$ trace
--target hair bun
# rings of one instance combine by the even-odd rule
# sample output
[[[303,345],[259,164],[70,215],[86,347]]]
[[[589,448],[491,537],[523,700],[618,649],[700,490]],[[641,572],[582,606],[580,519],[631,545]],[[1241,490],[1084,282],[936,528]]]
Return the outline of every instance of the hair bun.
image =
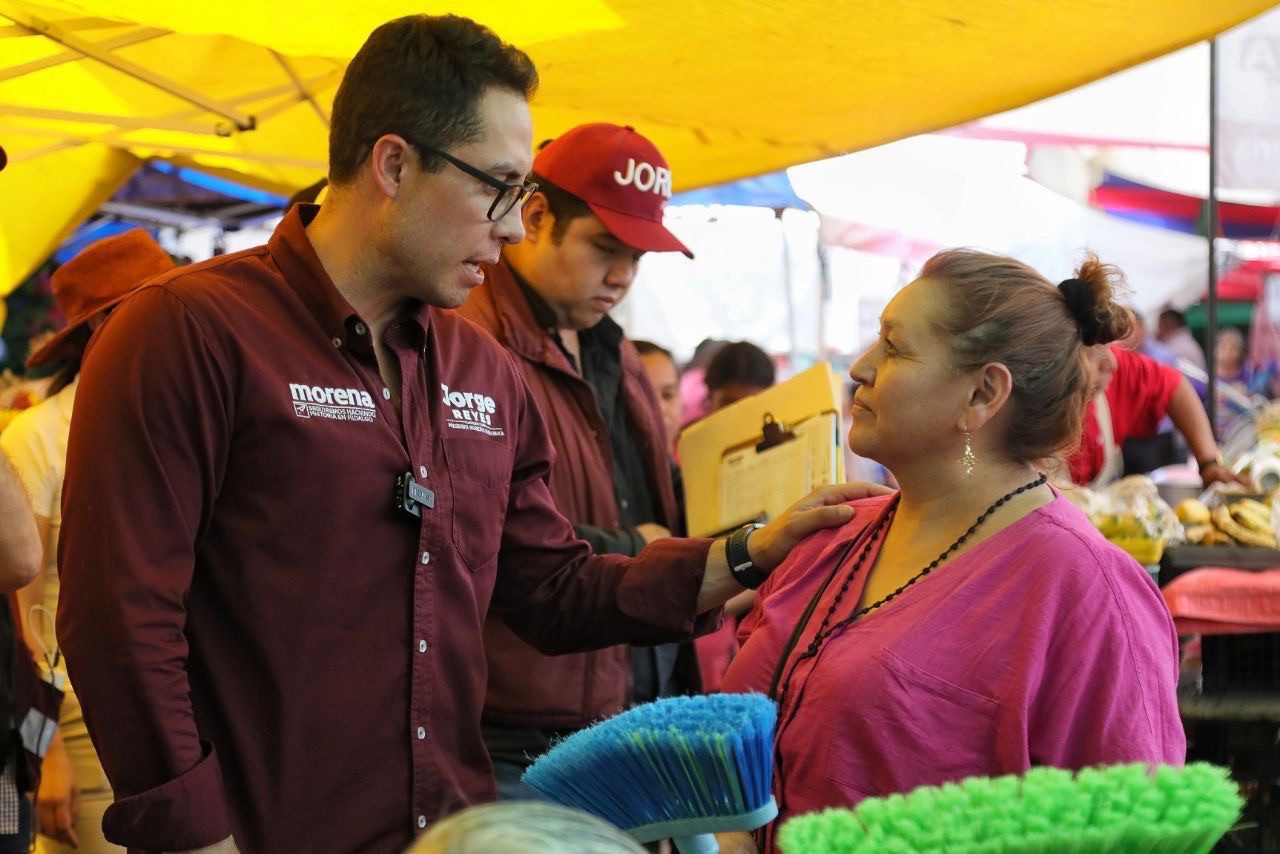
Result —
[[[1065,300],[1069,311],[1079,327],[1083,343],[1088,347],[1102,342],[1104,330],[1099,320],[1093,290],[1087,281],[1077,278],[1069,278],[1059,283],[1058,288]]]

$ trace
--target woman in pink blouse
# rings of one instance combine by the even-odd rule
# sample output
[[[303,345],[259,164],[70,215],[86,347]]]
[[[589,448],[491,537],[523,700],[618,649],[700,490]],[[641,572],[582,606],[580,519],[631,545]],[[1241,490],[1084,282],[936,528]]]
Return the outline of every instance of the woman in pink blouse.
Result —
[[[1039,764],[1070,768],[1121,762],[1183,763],[1186,744],[1176,705],[1177,643],[1172,623],[1157,589],[1140,565],[1104,540],[1077,509],[1045,481],[1040,469],[1080,436],[1082,411],[1091,391],[1085,351],[1124,336],[1130,319],[1112,298],[1119,271],[1092,258],[1057,288],[1020,262],[971,250],[939,252],[883,312],[880,339],[852,367],[857,384],[849,440],[852,451],[886,465],[900,485],[900,493],[852,502],[856,514],[845,526],[811,535],[766,581],[739,632],[744,646],[726,676],[724,691],[767,691],[779,702],[774,793],[782,814],[753,840],[763,851],[773,851],[776,826],[793,815],[972,776],[1019,773]],[[724,850],[752,850],[752,840],[726,834]]]

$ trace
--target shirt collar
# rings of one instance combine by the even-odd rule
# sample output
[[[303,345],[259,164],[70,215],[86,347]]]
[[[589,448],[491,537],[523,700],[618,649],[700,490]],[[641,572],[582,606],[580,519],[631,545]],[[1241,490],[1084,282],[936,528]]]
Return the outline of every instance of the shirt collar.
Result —
[[[307,227],[319,212],[319,205],[299,203],[290,208],[268,241],[268,249],[287,283],[302,301],[336,347],[347,346],[358,352],[372,354],[372,340],[365,321],[339,292],[319,258],[306,232]],[[429,326],[431,306],[420,302],[407,313],[425,331]]]
[[[559,338],[559,329],[557,319],[554,311],[547,301],[533,288],[513,266],[508,265],[511,275],[525,297],[537,326],[554,338]]]

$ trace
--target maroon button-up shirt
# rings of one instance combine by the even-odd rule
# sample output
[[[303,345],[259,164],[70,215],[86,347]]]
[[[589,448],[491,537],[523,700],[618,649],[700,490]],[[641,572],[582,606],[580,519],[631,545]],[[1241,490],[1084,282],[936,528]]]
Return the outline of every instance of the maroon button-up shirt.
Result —
[[[173,850],[208,845],[233,832],[241,850],[257,852],[399,851],[423,828],[451,811],[494,796],[491,772],[479,729],[486,676],[480,632],[489,607],[546,652],[684,637],[711,618],[694,619],[708,542],[663,541],[633,560],[592,555],[553,506],[545,481],[553,453],[536,406],[514,363],[494,340],[462,318],[424,305],[386,328],[384,341],[398,359],[404,384],[398,412],[379,374],[368,330],[326,275],[304,232],[314,207],[292,211],[266,246],[188,267],[154,280],[118,308],[93,342],[83,365],[68,453],[60,560],[63,581],[57,628],[88,725],[117,796],[103,823],[109,839],[135,848]],[[434,505],[413,518],[392,507],[394,480],[407,471],[434,493]]]

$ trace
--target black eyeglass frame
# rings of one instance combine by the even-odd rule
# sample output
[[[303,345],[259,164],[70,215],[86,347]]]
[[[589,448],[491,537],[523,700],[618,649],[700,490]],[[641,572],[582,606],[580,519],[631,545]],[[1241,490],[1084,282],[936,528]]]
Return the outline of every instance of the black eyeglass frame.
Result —
[[[419,156],[430,155],[438,156],[461,171],[498,191],[487,213],[487,219],[496,222],[506,216],[513,208],[522,207],[538,189],[538,183],[526,180],[519,184],[506,183],[484,172],[468,163],[432,146],[415,141],[399,133],[399,135],[419,152]],[[507,205],[498,212],[499,207],[505,200]]]

